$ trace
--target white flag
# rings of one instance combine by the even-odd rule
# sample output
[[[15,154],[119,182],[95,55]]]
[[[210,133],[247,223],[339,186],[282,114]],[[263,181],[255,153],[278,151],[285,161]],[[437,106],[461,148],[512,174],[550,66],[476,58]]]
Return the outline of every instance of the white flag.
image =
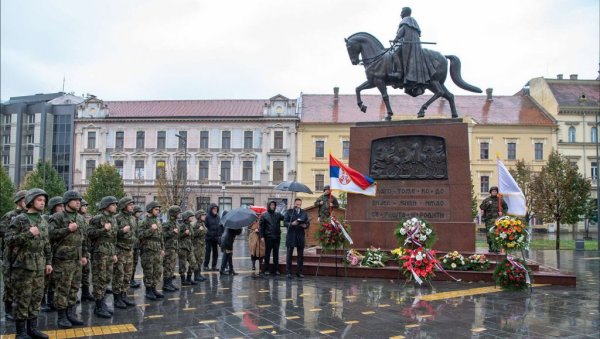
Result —
[[[503,164],[500,159],[497,160],[498,168],[499,193],[502,194],[502,199],[508,204],[508,213],[517,216],[525,216],[526,212],[526,206],[524,194],[510,173]]]

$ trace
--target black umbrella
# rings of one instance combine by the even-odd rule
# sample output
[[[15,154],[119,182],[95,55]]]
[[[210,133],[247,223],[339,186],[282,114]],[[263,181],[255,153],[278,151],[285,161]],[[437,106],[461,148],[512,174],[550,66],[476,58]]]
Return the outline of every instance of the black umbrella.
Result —
[[[227,214],[221,219],[221,223],[225,228],[234,229],[239,229],[249,226],[256,221],[258,217],[254,211],[250,209],[241,207],[242,208],[237,208],[227,212]]]
[[[288,191],[297,192],[302,192],[310,194],[313,194],[309,187],[302,183],[295,181],[283,181],[275,187],[274,186],[274,190]]]

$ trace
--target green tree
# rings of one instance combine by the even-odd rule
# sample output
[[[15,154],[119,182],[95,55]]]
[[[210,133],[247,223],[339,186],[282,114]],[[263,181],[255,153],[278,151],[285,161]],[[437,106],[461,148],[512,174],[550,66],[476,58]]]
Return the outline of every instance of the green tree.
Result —
[[[1,164],[0,167],[0,217],[14,208],[14,204],[12,199],[14,192],[14,186],[8,175],[5,171]]]
[[[470,181],[471,185],[472,209],[472,218],[478,217],[477,216],[479,212],[478,201],[478,199],[475,190],[472,178],[471,176]]]
[[[526,209],[526,213],[525,217],[528,222],[530,218],[530,214],[532,209],[533,197],[531,193],[531,185],[533,181],[535,174],[532,170],[531,167],[526,164],[524,159],[522,159],[517,161],[514,168],[510,168],[509,171],[522,191],[525,197]]]
[[[591,189],[591,183],[589,179],[583,178],[581,174],[571,165],[567,159],[556,151],[553,151],[549,157],[548,162],[534,179],[531,184],[532,202],[533,209],[538,215],[547,220],[554,220],[556,224],[556,249],[560,250],[560,227],[561,223],[575,223],[581,220],[584,215],[586,205]]]
[[[27,190],[34,188],[40,188],[46,191],[49,197],[62,196],[66,189],[65,182],[50,162],[43,162],[41,161],[37,163],[35,170],[26,174],[20,187],[20,189]]]
[[[125,196],[123,181],[121,176],[116,168],[108,163],[105,163],[98,166],[94,171],[89,180],[89,185],[84,196],[85,200],[88,202],[90,214],[94,214],[97,212],[96,205],[104,196],[113,196],[119,199]]]

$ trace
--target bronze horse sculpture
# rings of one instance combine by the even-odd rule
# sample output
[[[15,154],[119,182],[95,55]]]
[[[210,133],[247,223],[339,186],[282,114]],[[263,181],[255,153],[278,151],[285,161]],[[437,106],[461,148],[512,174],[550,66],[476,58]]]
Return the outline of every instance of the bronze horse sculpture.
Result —
[[[397,88],[402,88],[402,82],[390,75],[393,68],[393,48],[385,48],[378,39],[368,33],[358,32],[345,39],[348,54],[353,65],[364,64],[367,80],[356,88],[357,103],[362,112],[366,112],[367,106],[363,104],[360,94],[362,90],[377,87],[381,94],[387,109],[386,120],[390,121],[393,114],[387,92],[387,86],[393,86]],[[451,107],[452,118],[457,118],[458,114],[455,105],[454,96],[444,85],[447,76],[448,60],[450,60],[450,77],[457,86],[470,92],[481,93],[481,89],[465,82],[461,76],[461,65],[458,57],[451,55],[443,55],[436,51],[423,49],[425,55],[435,67],[435,72],[430,75],[430,80],[424,88],[430,90],[434,95],[422,106],[417,115],[419,118],[424,117],[426,110],[431,103],[441,97],[447,99]]]

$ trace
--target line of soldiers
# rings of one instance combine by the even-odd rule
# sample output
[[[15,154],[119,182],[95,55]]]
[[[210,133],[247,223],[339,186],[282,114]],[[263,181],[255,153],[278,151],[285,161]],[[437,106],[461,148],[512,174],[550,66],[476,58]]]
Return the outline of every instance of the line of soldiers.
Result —
[[[112,282],[113,305],[117,308],[125,309],[136,304],[126,294],[128,288],[139,288],[140,284],[133,280],[139,257],[144,273],[145,296],[152,301],[164,297],[156,288],[163,277],[163,291],[178,291],[173,283],[176,260],[179,259],[179,271],[182,285],[196,284],[207,279],[200,274],[204,257],[206,228],[204,224],[206,213],[201,210],[197,212],[188,211],[181,213],[179,206],[173,206],[168,210],[169,220],[162,225],[159,218],[161,205],[153,201],[146,206],[146,217],[140,222],[142,211],[129,196],[119,199],[111,196],[103,197],[97,206],[99,213],[91,219],[87,212],[88,205],[78,191],[66,191],[63,196],[50,199],[44,190],[36,188],[17,192],[14,197],[15,208],[0,218],[0,234],[2,241],[4,291],[3,298],[6,320],[15,320],[16,338],[49,338],[37,329],[37,320],[40,310],[57,310],[57,327],[68,328],[85,324],[75,313],[78,293],[81,287],[81,300],[95,301],[94,315],[111,319],[113,312],[105,302],[108,287]],[[49,212],[46,216],[42,214],[47,204]],[[180,225],[176,220],[181,216],[183,220]],[[93,288],[90,294],[90,274]]]

